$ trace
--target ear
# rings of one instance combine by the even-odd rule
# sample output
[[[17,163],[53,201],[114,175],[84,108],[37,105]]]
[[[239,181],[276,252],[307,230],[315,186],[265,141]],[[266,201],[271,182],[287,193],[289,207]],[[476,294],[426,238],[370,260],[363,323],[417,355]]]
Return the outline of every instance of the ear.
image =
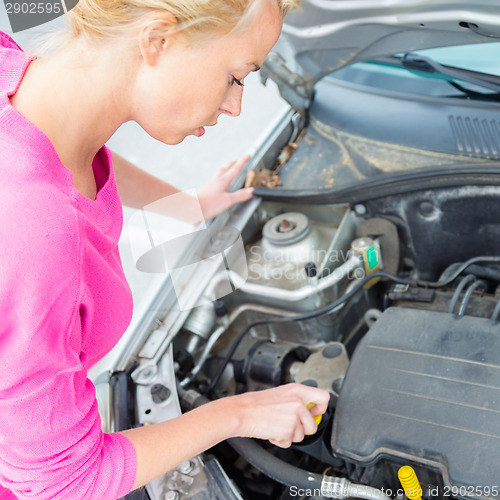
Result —
[[[138,40],[140,53],[145,63],[152,66],[156,64],[160,56],[167,46],[169,42],[169,38],[173,36],[177,23],[177,19],[173,15],[166,11],[162,12],[157,11],[146,17],[145,22],[138,32]]]

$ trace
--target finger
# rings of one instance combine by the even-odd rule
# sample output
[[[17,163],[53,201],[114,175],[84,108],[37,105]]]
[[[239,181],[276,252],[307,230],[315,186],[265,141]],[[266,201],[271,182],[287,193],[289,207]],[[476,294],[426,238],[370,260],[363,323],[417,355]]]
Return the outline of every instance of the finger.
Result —
[[[244,188],[231,193],[231,201],[233,204],[245,201],[253,197],[254,188]]]
[[[320,413],[320,411],[314,403],[310,403],[307,405],[307,409],[311,411],[310,412],[314,419],[317,426],[321,423],[322,417],[322,413]]]
[[[310,435],[315,434],[318,428],[318,425],[310,411],[306,407],[305,411],[301,412],[300,417],[302,429],[305,435]]]
[[[294,384],[294,388],[298,391],[298,395],[299,395],[306,405],[309,404],[315,404],[314,409],[311,408],[312,414],[315,415],[323,414],[327,410],[331,394],[327,391],[322,389],[314,388],[300,384]]]
[[[322,415],[327,411],[330,400],[331,395],[328,391],[324,391],[318,398],[310,400],[310,402],[314,403],[314,407],[311,407],[311,413],[313,416]]]
[[[250,159],[250,158],[249,154],[239,160],[232,163],[231,167],[227,169],[224,173],[226,175],[232,178],[233,179],[239,175],[243,169]]]
[[[217,176],[221,176],[225,174],[228,171],[237,163],[236,160],[234,160],[224,165],[217,170]]]
[[[301,442],[304,438],[305,434],[304,429],[304,427],[301,422],[296,428],[293,435],[292,442]]]
[[[269,440],[270,443],[276,446],[283,448],[288,448],[291,446],[292,442],[290,441],[283,441],[273,440]]]
[[[310,412],[313,417],[318,416],[323,414],[323,413],[318,405],[313,403],[309,403],[307,406]]]

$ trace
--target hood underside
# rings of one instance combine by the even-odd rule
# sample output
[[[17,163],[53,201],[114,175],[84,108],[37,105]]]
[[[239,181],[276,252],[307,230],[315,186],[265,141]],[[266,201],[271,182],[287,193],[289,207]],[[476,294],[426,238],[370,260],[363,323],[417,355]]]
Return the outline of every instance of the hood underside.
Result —
[[[491,42],[500,39],[500,12],[498,0],[459,1],[441,0],[303,0],[301,9],[290,14],[285,21],[282,34],[277,44],[265,62],[262,75],[264,79],[270,78],[277,83],[284,98],[298,111],[305,110],[311,97],[314,84],[324,76],[338,69],[356,63],[394,54],[445,46]]]

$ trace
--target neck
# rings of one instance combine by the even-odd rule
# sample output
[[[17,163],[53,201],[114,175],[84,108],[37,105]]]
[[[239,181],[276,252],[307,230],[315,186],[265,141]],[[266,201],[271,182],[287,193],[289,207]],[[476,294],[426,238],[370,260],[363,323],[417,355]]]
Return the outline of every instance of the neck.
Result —
[[[62,49],[44,58],[36,59],[29,65],[20,87],[11,100],[13,106],[47,135],[65,166],[73,172],[74,178],[84,179],[92,175],[92,161],[95,155],[121,124],[129,119],[127,105],[128,101],[129,83],[125,70],[124,55],[115,45],[92,46],[83,41],[75,40]]]

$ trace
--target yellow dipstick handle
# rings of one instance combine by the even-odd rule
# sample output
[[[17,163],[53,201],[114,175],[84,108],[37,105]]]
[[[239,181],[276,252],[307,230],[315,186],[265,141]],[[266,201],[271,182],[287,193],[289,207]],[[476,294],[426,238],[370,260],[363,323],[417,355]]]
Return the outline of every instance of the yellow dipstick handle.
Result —
[[[315,421],[318,427],[322,419],[322,415],[321,414],[313,417]],[[307,405],[307,409],[310,409],[314,407],[315,405],[314,403],[310,403]]]
[[[409,500],[421,500],[422,496],[422,490],[419,482],[415,472],[412,467],[408,466],[404,466],[399,469],[398,473],[398,477],[403,488],[405,494]]]

